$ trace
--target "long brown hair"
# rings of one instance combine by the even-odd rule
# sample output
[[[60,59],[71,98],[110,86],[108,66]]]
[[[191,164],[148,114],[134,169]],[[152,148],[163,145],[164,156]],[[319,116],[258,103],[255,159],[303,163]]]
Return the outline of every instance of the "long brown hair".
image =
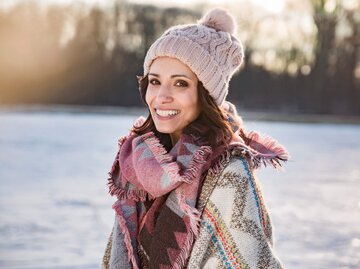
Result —
[[[195,133],[205,143],[214,148],[220,146],[226,145],[230,140],[233,134],[231,127],[227,120],[226,113],[218,106],[200,81],[199,81],[197,86],[198,90],[199,103],[201,110],[199,117],[192,123],[187,126],[183,132],[188,133]],[[153,120],[149,111],[149,114],[142,126],[133,128],[133,130],[136,134],[141,135],[151,131],[155,133],[155,134],[166,148],[171,148],[171,143],[170,136],[167,134],[161,133],[157,131]],[[138,76],[139,89],[143,102],[147,105],[145,97],[149,81],[147,76]]]

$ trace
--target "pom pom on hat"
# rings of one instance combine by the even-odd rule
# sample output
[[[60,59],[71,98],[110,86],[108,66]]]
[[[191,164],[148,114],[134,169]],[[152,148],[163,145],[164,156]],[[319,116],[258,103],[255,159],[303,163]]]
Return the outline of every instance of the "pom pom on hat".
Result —
[[[236,29],[236,27],[235,20],[231,14],[230,14],[225,10],[219,8],[215,8],[206,13],[197,23],[202,24],[215,29],[219,31],[224,31],[229,33],[234,36]]]

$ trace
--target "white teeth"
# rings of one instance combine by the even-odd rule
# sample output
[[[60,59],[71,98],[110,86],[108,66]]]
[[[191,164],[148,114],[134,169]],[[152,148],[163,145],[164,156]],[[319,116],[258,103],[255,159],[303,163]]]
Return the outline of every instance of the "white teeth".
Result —
[[[178,114],[181,111],[177,110],[162,110],[156,109],[156,113],[159,115],[164,117],[171,116]]]

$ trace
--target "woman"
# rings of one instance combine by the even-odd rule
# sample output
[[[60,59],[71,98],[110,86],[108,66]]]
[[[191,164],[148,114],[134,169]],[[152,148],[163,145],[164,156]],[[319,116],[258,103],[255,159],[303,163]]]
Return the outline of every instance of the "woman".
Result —
[[[144,62],[144,75],[139,78],[140,93],[149,110],[147,119],[141,118],[135,123],[129,135],[119,140],[119,151],[111,170],[109,181],[110,194],[119,198],[113,206],[116,213],[114,227],[104,257],[103,268],[283,268],[273,250],[271,224],[253,171],[262,163],[280,167],[280,160],[285,161],[289,158],[286,150],[270,138],[261,138],[256,132],[244,133],[241,120],[232,104],[225,101],[228,91],[228,84],[233,74],[239,67],[244,56],[241,42],[235,36],[235,21],[225,10],[215,9],[208,13],[196,24],[175,26],[166,31],[149,49]]]

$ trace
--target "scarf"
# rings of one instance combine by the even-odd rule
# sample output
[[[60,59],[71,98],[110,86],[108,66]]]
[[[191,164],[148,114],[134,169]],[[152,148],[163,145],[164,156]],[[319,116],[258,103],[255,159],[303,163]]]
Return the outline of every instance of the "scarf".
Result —
[[[182,134],[177,142],[168,153],[153,132],[139,136],[133,133],[119,140],[120,149],[110,172],[109,185],[111,195],[116,195],[118,199],[113,206],[119,221],[128,254],[128,259],[133,268],[183,268],[189,256],[194,241],[199,232],[200,214],[196,208],[196,203],[203,178],[205,173],[220,150],[213,151],[209,146],[197,144],[196,140],[192,135]],[[138,254],[141,255],[141,266]]]

